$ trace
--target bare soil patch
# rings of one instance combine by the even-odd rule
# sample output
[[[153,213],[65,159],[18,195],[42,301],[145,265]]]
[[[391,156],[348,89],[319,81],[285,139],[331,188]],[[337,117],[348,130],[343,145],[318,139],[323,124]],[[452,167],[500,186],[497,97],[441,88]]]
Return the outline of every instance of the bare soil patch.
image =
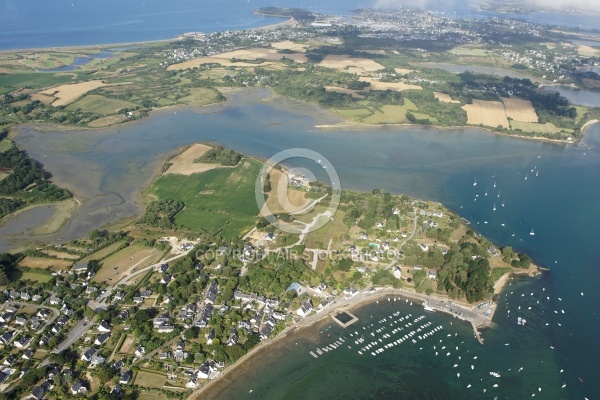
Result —
[[[410,69],[400,68],[394,68],[395,72],[398,74],[408,74],[414,71]]]
[[[277,49],[265,48],[251,48],[249,49],[242,49],[215,55],[215,57],[227,59],[231,59],[233,58],[245,60],[249,60],[264,59],[273,61],[277,61],[283,58],[290,59],[299,63],[304,63],[308,60],[305,55],[300,53],[286,54],[279,53]]]
[[[54,100],[55,102],[56,98],[52,96],[40,93],[36,93],[31,95],[31,99],[34,101],[39,101],[45,105],[51,104]]]
[[[271,43],[272,47],[278,50],[289,50],[300,53],[304,53],[309,46],[306,44],[297,43],[290,41],[280,41],[282,42],[277,42]]]
[[[434,95],[439,101],[447,103],[460,103],[460,101],[452,99],[450,95],[444,93],[438,92],[433,92]]]
[[[350,94],[352,97],[361,99],[365,97],[364,96],[360,94],[355,90],[340,87],[332,86],[326,86],[324,87],[327,92],[332,92],[346,94]]]
[[[34,257],[30,256],[26,256],[18,265],[21,266],[31,268],[41,269],[64,270],[70,267],[73,263],[72,261],[64,260],[59,260],[55,259]]]
[[[532,104],[530,100],[524,100],[516,98],[502,98],[506,111],[506,115],[516,121],[538,123],[538,117]]]
[[[55,107],[69,104],[86,93],[94,89],[107,85],[99,80],[94,80],[92,81],[62,85],[39,92],[39,93],[52,96],[57,99],[51,103]]]
[[[305,208],[308,203],[308,200],[304,191],[291,188],[288,186],[289,182],[289,178],[287,174],[279,170],[273,169],[270,173],[272,190],[268,194],[267,201],[261,210],[260,215],[265,215],[269,214],[265,205],[271,213],[283,213],[281,212],[292,213],[297,212]],[[283,202],[287,201],[290,204],[284,207]]]
[[[470,124],[477,125],[482,124],[491,127],[496,127],[501,126],[505,128],[509,128],[509,123],[506,116],[504,104],[501,102],[477,100],[473,100],[473,104],[468,104],[462,107],[467,112],[468,122]]]
[[[364,58],[352,58],[348,55],[333,55],[329,54],[319,64],[320,66],[334,69],[343,70],[349,67],[355,67],[360,69],[366,72],[374,72],[385,68],[384,66],[370,59]]]
[[[118,352],[118,353],[123,354],[132,354],[133,352],[132,346],[136,338],[132,335],[127,335],[121,347]]]
[[[421,90],[422,88],[421,86],[403,83],[404,82],[381,82],[371,77],[362,77],[358,80],[365,82],[370,82],[370,90],[384,90],[382,91],[389,90],[397,91],[410,90]]]
[[[205,154],[212,147],[207,145],[196,143],[189,148],[169,161],[172,165],[167,170],[164,174],[173,174],[190,175],[194,173],[201,173],[215,168],[222,167],[218,164],[214,163],[195,163],[194,160]]]
[[[52,250],[44,250],[43,253],[59,258],[66,259],[71,259],[75,260],[79,258],[79,256],[74,254],[63,252]]]

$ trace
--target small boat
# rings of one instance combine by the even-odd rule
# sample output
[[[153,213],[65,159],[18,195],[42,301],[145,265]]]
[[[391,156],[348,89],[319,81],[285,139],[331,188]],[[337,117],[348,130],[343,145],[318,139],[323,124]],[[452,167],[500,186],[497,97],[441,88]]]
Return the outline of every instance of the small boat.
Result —
[[[428,305],[424,305],[424,310],[427,311],[431,312],[435,312],[435,310],[429,306]]]
[[[578,379],[580,383],[584,383],[584,380],[580,377],[578,377]]]
[[[496,182],[494,182],[493,186],[495,189],[496,185]]]
[[[505,207],[505,202],[502,202],[501,206],[504,207]]]
[[[535,235],[533,228],[530,232],[530,235],[533,236]]]
[[[497,195],[498,198],[500,198],[500,190]]]
[[[476,186],[477,185],[476,178],[475,179],[473,185],[474,186]]]
[[[535,177],[536,176],[537,178],[539,171],[536,171]]]
[[[527,174],[526,174],[524,179],[527,180],[528,179]]]
[[[487,190],[486,190],[484,194],[486,197],[488,195]]]
[[[496,206],[494,203],[493,210],[494,211],[496,211]]]

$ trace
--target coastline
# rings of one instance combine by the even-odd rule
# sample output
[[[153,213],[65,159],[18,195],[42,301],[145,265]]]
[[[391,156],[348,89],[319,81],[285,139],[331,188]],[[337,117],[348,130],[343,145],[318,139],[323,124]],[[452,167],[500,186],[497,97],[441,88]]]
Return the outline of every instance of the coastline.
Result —
[[[83,45],[69,45],[61,46],[39,47],[26,48],[6,49],[0,49],[0,54],[16,52],[40,52],[63,51],[86,50],[84,49],[97,50],[106,50],[107,47],[110,47],[150,46],[175,41],[179,41],[185,38],[185,35],[191,32],[185,32],[171,38],[141,41],[125,42],[106,43]],[[290,17],[288,20],[262,26],[244,29],[245,30],[270,30],[282,26],[295,23],[294,19]],[[264,15],[265,17],[284,18],[289,18],[270,15]],[[210,32],[201,32],[204,33],[212,33]]]
[[[341,311],[353,311],[364,306],[391,296],[399,296],[418,303],[414,306],[427,305],[435,310],[462,320],[471,325],[473,329],[475,339],[483,346],[483,339],[480,334],[481,329],[496,327],[493,318],[496,307],[492,308],[491,314],[486,318],[473,318],[465,314],[469,307],[477,308],[467,303],[450,300],[447,296],[433,295],[428,296],[408,289],[378,288],[371,292],[364,291],[349,299],[336,300],[331,306],[320,312],[312,315],[285,329],[274,338],[261,342],[233,364],[229,365],[216,377],[191,393],[187,398],[188,400],[215,399],[235,379],[234,374],[243,374],[263,358],[267,356],[279,346],[283,346],[283,341],[294,333],[317,325]],[[502,276],[496,283],[494,287],[494,294],[498,294],[502,291],[513,275],[522,275],[535,276],[541,274],[541,268],[532,264],[530,269],[522,271],[512,271]]]
[[[315,125],[314,128],[319,129],[324,131],[328,130],[345,129],[357,129],[361,128],[366,129],[372,129],[388,127],[397,127],[403,129],[414,127],[426,128],[430,128],[442,131],[447,130],[463,129],[476,130],[482,130],[487,132],[487,133],[509,137],[517,139],[521,139],[558,144],[570,144],[577,143],[583,140],[585,135],[584,129],[595,123],[600,121],[597,120],[591,120],[582,126],[581,131],[581,138],[572,141],[553,139],[537,136],[525,136],[500,132],[487,127],[472,126],[468,125],[464,126],[446,126],[424,125],[404,123],[390,124],[372,124],[360,123],[352,121],[346,121],[336,124]]]

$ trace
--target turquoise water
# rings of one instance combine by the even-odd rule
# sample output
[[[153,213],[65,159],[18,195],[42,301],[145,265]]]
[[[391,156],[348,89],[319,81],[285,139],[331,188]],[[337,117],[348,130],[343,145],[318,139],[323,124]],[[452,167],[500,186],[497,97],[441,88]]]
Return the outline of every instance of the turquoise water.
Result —
[[[536,398],[580,399],[600,393],[600,383],[595,378],[600,350],[595,344],[600,330],[598,314],[600,271],[599,265],[600,187],[597,180],[600,169],[600,125],[589,130],[584,145],[561,145],[511,138],[476,130],[456,129],[443,131],[419,127],[322,131],[312,128],[317,123],[335,122],[335,118],[311,105],[278,99],[277,104],[261,101],[267,91],[255,90],[235,95],[228,104],[193,110],[159,113],[134,125],[93,132],[53,132],[24,128],[17,142],[35,158],[43,161],[58,182],[70,182],[90,200],[79,213],[54,239],[85,234],[102,222],[139,212],[133,199],[136,191],[151,177],[162,158],[175,147],[198,141],[214,141],[250,155],[268,157],[286,148],[305,147],[320,152],[334,164],[345,189],[371,190],[377,187],[442,202],[472,222],[472,227],[500,245],[510,245],[531,255],[537,263],[552,269],[541,278],[517,281],[505,292],[495,319],[499,328],[486,333],[486,346],[477,345],[467,325],[450,324],[451,318],[436,314],[447,331],[458,333],[463,352],[477,350],[483,365],[472,373],[467,369],[457,382],[454,368],[428,352],[402,346],[381,358],[361,358],[355,353],[338,350],[330,356],[314,360],[307,352],[319,343],[299,343],[285,352],[270,354],[258,368],[256,378],[238,377],[221,399],[236,398],[252,389],[263,398],[297,398],[302,392],[313,398],[339,398],[338,392],[349,398],[457,399],[482,397],[487,372],[501,370],[502,382],[498,389],[499,399],[530,397],[534,389],[543,388]],[[369,308],[356,312],[363,325],[381,314]],[[516,326],[517,315],[529,320],[525,327]],[[297,159],[289,165],[315,167]],[[473,391],[466,388],[463,376],[471,382]],[[513,373],[521,365],[524,373]],[[382,315],[392,310],[380,309]],[[323,179],[321,170],[314,173]]]

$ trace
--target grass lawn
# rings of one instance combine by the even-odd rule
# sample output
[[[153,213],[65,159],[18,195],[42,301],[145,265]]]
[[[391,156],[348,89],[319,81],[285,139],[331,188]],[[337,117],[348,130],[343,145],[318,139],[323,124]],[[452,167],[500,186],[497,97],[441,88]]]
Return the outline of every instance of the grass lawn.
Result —
[[[255,199],[254,188],[255,182],[262,164],[256,160],[244,159],[235,168],[221,168],[187,176],[173,174],[161,176],[149,188],[148,193],[162,199],[173,199],[185,202],[185,208],[174,218],[177,224],[189,229],[202,229],[215,233],[223,230],[224,235],[238,235],[253,225],[259,210]]]
[[[166,375],[165,375],[143,371],[139,370],[137,374],[135,379],[134,384],[142,387],[157,388],[162,388],[166,380]]]
[[[0,153],[4,152],[8,150],[13,147],[12,141],[11,141],[7,139],[3,139],[1,140],[0,141]]]
[[[73,111],[80,109],[84,112],[91,112],[103,115],[116,114],[120,109],[127,108],[134,108],[138,105],[127,101],[107,98],[99,95],[87,95],[66,107],[67,110]]]
[[[522,122],[512,120],[514,121],[510,121],[511,127],[513,130],[520,129],[525,132],[551,133],[560,133],[563,129],[556,127],[554,124],[550,123],[541,124],[537,123]],[[564,130],[568,132],[570,130]]]
[[[335,109],[335,111],[343,117],[345,118],[359,121],[373,114],[372,113],[372,112],[365,108],[362,108],[358,109]]]
[[[209,104],[217,102],[220,98],[220,94],[214,89],[204,88],[193,88],[189,90],[191,91],[190,95],[179,99],[179,102],[195,106],[200,106]]]
[[[152,265],[162,259],[163,253],[157,249],[144,246],[140,244],[133,244],[117,252],[102,260],[102,266],[91,281],[98,282],[103,282],[110,278],[113,279],[119,276],[114,272],[118,271],[120,275],[135,265],[139,269]]]
[[[51,274],[42,271],[30,270],[28,271],[17,269],[10,274],[11,280],[28,280],[35,281],[40,283],[44,283],[49,282],[52,278]]]
[[[362,122],[369,124],[391,124],[404,123],[408,122],[406,115],[407,111],[412,110],[419,110],[412,101],[405,99],[403,105],[385,105],[380,108],[382,109],[376,109],[372,115],[362,120]]]
[[[138,399],[141,400],[169,400],[164,394],[151,392],[141,392],[139,395]]]
[[[92,259],[97,260],[101,260],[117,250],[125,241],[121,241],[114,243],[100,250],[85,257],[80,260],[80,263],[86,263]]]
[[[345,212],[338,210],[334,216],[334,220],[329,222],[315,231],[309,233],[306,237],[304,244],[309,248],[315,248],[326,249],[331,239],[333,245],[340,243],[340,235],[348,231],[348,229],[343,221],[345,214]]]

